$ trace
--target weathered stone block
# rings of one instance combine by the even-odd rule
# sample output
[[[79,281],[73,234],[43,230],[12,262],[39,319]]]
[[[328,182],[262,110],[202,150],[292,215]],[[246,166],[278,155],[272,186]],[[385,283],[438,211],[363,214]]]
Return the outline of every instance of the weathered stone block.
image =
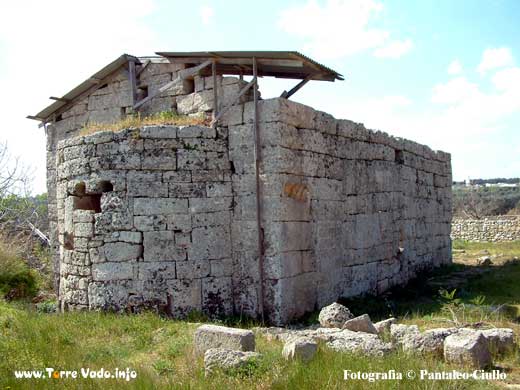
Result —
[[[188,249],[188,258],[191,260],[218,259],[231,257],[231,246],[229,226],[223,226],[196,228],[192,229],[192,238],[193,246]]]
[[[191,213],[199,213],[214,212],[230,210],[232,205],[233,199],[232,197],[216,197],[212,198],[189,198],[189,209]]]
[[[444,343],[444,357],[447,363],[465,364],[478,369],[484,368],[489,365],[492,361],[488,346],[488,343],[485,337],[481,332],[471,331],[460,331],[447,337]]]
[[[131,244],[123,242],[115,242],[113,243],[107,243],[99,248],[100,255],[107,261],[112,262],[125,262],[131,260],[135,260],[142,256],[142,245]]]
[[[161,261],[182,261],[186,259],[185,250],[175,247],[174,235],[174,231],[159,231],[155,232],[143,232],[144,240],[143,239],[144,253],[143,257],[144,261],[156,262]]]
[[[140,138],[163,139],[172,139],[176,138],[177,134],[177,126],[145,126],[140,129]]]
[[[254,351],[255,347],[255,338],[254,334],[251,330],[247,330],[214,325],[201,325],[195,332],[194,336],[195,350],[199,353],[203,353],[209,349],[214,348],[227,348],[240,351]]]
[[[172,314],[181,317],[185,316],[191,312],[196,311],[200,312],[202,308],[202,303],[201,299],[202,295],[202,284],[201,279],[176,279],[168,281],[168,289],[167,291],[171,298],[170,310]]]
[[[207,260],[203,260],[199,261],[189,261],[177,262],[177,279],[188,279],[208,277],[210,274],[210,262]]]
[[[108,281],[123,280],[127,279],[129,280],[134,278],[135,268],[135,264],[133,263],[105,262],[107,263],[93,264],[92,267],[92,279],[95,281]]]
[[[175,263],[169,261],[167,262],[154,262],[148,263],[146,262],[138,264],[138,278],[142,280],[175,279],[176,277],[176,272]]]
[[[185,199],[159,198],[136,198],[134,201],[134,215],[169,215],[179,213],[186,213],[188,209],[188,201]]]
[[[316,342],[311,338],[302,337],[298,337],[298,338],[290,340],[284,345],[282,353],[285,359],[290,360],[301,360],[307,362],[312,360],[317,350],[318,346]]]

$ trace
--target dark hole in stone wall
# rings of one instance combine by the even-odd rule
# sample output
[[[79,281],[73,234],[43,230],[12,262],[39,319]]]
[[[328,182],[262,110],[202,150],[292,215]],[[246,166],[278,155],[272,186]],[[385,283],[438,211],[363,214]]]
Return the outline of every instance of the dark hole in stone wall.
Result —
[[[404,162],[403,151],[401,150],[395,150],[395,162],[400,163],[398,164],[403,164]]]
[[[113,184],[109,181],[100,181],[98,187],[101,192],[104,193],[108,192],[113,191]]]
[[[141,100],[147,97],[148,95],[148,86],[146,85],[142,85],[138,87],[137,94],[137,99],[140,100]]]
[[[113,184],[109,181],[103,180],[98,183],[96,187],[96,193],[86,194],[86,186],[84,182],[81,182],[75,185],[74,189],[73,204],[73,208],[76,210],[94,210],[96,214],[101,212],[101,199],[102,193],[113,191]]]
[[[93,210],[97,213],[101,213],[101,194],[90,194],[92,195],[76,196],[73,197],[73,208],[76,210]]]

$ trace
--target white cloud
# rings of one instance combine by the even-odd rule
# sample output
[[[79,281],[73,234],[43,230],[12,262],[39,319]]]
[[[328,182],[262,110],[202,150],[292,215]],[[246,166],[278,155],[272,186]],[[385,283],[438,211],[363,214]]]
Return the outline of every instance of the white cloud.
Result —
[[[475,97],[480,93],[477,85],[468,81],[465,77],[458,77],[453,79],[452,79],[446,83],[437,85],[433,88],[433,94],[431,99],[433,103],[451,104],[458,103],[462,101],[471,99]]]
[[[202,21],[203,24],[206,25],[210,24],[213,20],[214,16],[214,9],[211,7],[207,5],[200,7],[200,14]]]
[[[305,39],[304,51],[321,58],[339,58],[350,55],[369,49],[374,49],[385,45],[390,32],[369,26],[369,22],[383,10],[383,4],[374,0],[329,0],[322,6],[314,0],[309,0],[306,4],[294,6],[282,11],[278,21],[279,27],[285,32]]]
[[[29,114],[34,114],[51,103],[48,97],[62,95],[123,53],[138,55],[151,54],[151,50],[165,46],[143,20],[156,8],[153,0],[144,0],[137,2],[122,0],[107,1],[101,0],[92,0],[88,2],[73,2],[66,0],[41,1],[21,0],[4,7],[0,16],[0,69],[0,82],[3,92],[0,96],[0,105],[10,115],[3,115],[0,141],[8,140],[10,151],[35,167],[35,191],[45,191],[45,138],[43,129],[38,129],[36,122],[24,118]]]
[[[512,66],[514,62],[512,54],[511,49],[506,47],[500,48],[493,48],[487,49],[483,52],[482,59],[477,69],[482,74],[489,70],[505,67]]]
[[[511,93],[520,92],[520,67],[511,67],[498,71],[493,75],[492,80],[493,83],[496,88],[501,91],[506,91],[507,93]]]
[[[456,75],[461,73],[462,71],[462,66],[459,60],[457,59],[453,61],[452,61],[448,67],[448,71],[447,69],[448,74],[452,75]]]
[[[405,40],[399,41],[398,40],[390,42],[386,45],[375,50],[374,55],[375,57],[384,58],[399,58],[410,51],[413,47],[413,44],[410,38]]]
[[[511,67],[498,71],[490,77],[492,87],[488,90],[464,77],[453,78],[432,88],[431,97],[432,105],[423,106],[404,96],[384,96],[367,99],[349,98],[334,106],[332,111],[337,117],[346,118],[364,123],[369,128],[378,129],[428,145],[433,148],[451,152],[454,176],[459,179],[469,177],[516,176],[518,161],[515,152],[517,142],[511,138],[511,127],[520,120],[520,67]]]

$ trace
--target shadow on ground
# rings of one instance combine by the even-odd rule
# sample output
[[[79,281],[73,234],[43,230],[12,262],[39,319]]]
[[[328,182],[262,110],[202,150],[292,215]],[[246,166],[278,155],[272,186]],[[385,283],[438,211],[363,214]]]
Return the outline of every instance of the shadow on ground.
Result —
[[[449,293],[456,289],[454,297],[458,302],[470,305],[486,305],[492,310],[499,310],[506,318],[520,323],[520,260],[509,260],[490,266],[484,266],[456,263],[448,266],[444,266],[429,272],[425,272],[411,281],[405,286],[398,286],[379,296],[368,296],[338,300],[355,314],[366,313],[375,321],[391,317],[406,317],[412,315],[423,316],[439,312],[445,304],[449,302],[440,291],[445,290]]]

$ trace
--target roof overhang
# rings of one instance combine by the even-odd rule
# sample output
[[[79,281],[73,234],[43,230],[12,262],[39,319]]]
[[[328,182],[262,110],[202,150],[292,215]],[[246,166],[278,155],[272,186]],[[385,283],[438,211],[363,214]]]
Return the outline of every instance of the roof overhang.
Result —
[[[30,116],[27,118],[46,122],[50,120],[52,116],[66,110],[68,106],[87,95],[108,82],[108,80],[117,70],[128,65],[129,60],[140,64],[139,58],[127,54],[123,54],[118,58],[104,67],[63,96],[61,98],[51,97],[51,99],[56,101],[44,109],[34,116]]]
[[[258,70],[258,77],[267,76],[279,78],[296,79],[307,79],[327,81],[343,80],[343,76],[331,69],[311,59],[296,51],[212,51],[210,52],[157,52],[156,54],[169,59],[173,63],[177,63],[189,65],[196,65],[204,62],[208,60],[214,60],[216,63],[217,74],[238,75],[252,75],[253,71],[252,67],[253,59],[256,59]],[[211,69],[207,69],[202,75],[207,76],[211,75]]]
[[[101,86],[109,82],[122,67],[128,68],[130,61],[139,64],[149,62],[168,62],[182,64],[189,68],[211,61],[215,63],[216,73],[220,75],[253,75],[253,63],[256,62],[257,72],[258,77],[266,76],[279,78],[304,80],[295,89],[301,88],[306,82],[311,80],[332,81],[344,79],[342,75],[296,51],[213,51],[209,52],[157,52],[158,57],[137,57],[125,54],[110,63],[76,87],[62,97],[50,97],[56,101],[35,115],[27,117],[44,123],[52,121],[54,117],[70,108],[75,102],[88,96]],[[212,76],[212,67],[205,67],[199,72],[201,76]]]

